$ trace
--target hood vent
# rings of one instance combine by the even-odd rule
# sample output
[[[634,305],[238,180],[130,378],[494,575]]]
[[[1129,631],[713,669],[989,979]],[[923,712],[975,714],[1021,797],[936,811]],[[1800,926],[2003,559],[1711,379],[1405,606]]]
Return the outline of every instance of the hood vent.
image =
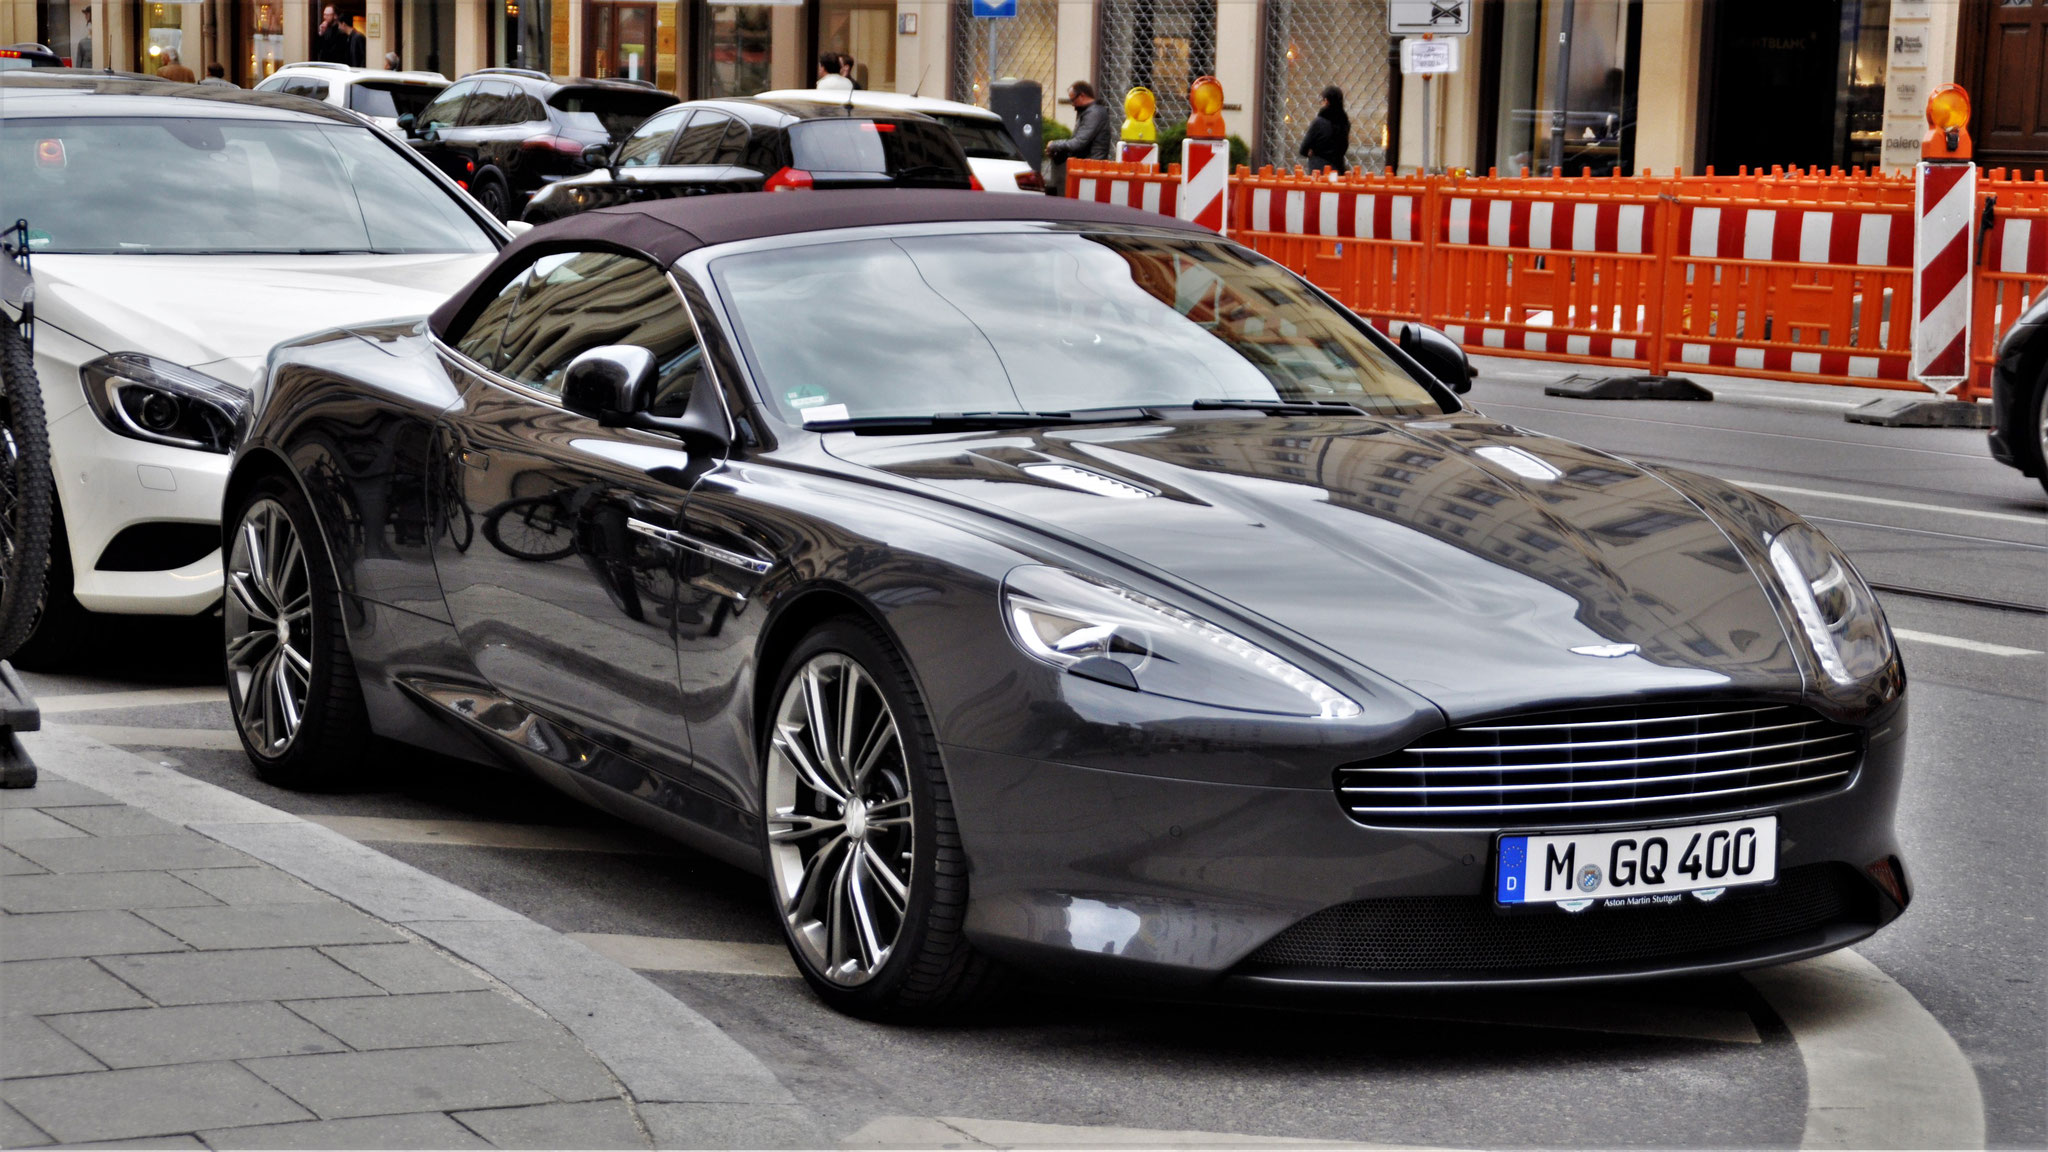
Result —
[[[1061,463],[1022,464],[1021,470],[1038,479],[1095,495],[1118,499],[1140,499],[1158,496],[1158,491],[1093,471]]]

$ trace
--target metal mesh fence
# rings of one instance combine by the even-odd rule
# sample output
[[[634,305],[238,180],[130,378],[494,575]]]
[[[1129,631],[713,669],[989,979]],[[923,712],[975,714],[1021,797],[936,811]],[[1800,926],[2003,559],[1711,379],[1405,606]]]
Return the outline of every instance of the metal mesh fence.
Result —
[[[1157,98],[1157,122],[1164,127],[1184,122],[1189,115],[1188,92],[1193,79],[1215,72],[1216,0],[1099,0],[1100,53],[1095,85],[1120,122],[1123,94],[1134,84],[1151,88]]]
[[[1306,162],[1296,152],[1318,110],[1322,88],[1333,83],[1343,90],[1351,129],[1347,161],[1353,167],[1377,170],[1385,166],[1391,83],[1396,80],[1388,57],[1393,43],[1387,31],[1386,0],[1267,0],[1265,87],[1261,102],[1263,125],[1254,153],[1254,165],[1290,166]]]
[[[971,0],[956,0],[952,13],[951,77],[947,81],[949,98],[986,107],[991,26],[995,29],[997,79],[1011,77],[1039,82],[1049,111],[1064,89],[1055,74],[1059,0],[1018,0],[1016,18],[993,20],[974,18]],[[922,88],[929,94],[937,87],[933,83]]]

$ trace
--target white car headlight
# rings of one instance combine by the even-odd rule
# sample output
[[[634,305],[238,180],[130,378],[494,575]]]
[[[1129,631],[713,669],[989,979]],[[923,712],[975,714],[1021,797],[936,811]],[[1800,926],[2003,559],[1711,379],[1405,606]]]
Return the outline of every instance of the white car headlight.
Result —
[[[1075,674],[1130,689],[1216,707],[1274,714],[1339,719],[1361,715],[1361,706],[1319,679],[1275,654],[1182,610],[1140,593],[1049,566],[1021,566],[1006,576],[1003,599],[1006,622],[1016,643],[1029,655]]]
[[[248,391],[189,368],[138,353],[124,352],[101,357],[80,366],[81,381],[88,401],[101,422],[115,433],[135,439],[190,449],[225,454],[232,451],[249,398]]]
[[[1874,593],[1843,554],[1817,530],[1802,524],[1785,527],[1768,542],[1768,554],[1774,571],[1785,590],[1826,676],[1839,685],[1863,682],[1880,671],[1893,657],[1893,641]]]

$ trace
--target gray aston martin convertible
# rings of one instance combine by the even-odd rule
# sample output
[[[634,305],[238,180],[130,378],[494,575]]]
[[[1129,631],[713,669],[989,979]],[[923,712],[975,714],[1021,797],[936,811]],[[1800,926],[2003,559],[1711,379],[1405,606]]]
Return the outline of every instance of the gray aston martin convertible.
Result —
[[[239,730],[259,773],[285,786],[344,787],[377,737],[528,770],[576,797],[759,872],[801,971],[831,1005],[870,1017],[937,1013],[978,999],[1010,968],[1059,969],[1185,994],[1577,981],[1744,968],[1818,954],[1870,935],[1909,901],[1893,820],[1905,745],[1904,672],[1879,604],[1841,551],[1790,511],[1728,483],[1584,449],[1468,410],[1463,354],[1422,328],[1391,341],[1280,266],[1208,231],[1106,205],[961,193],[852,192],[692,199],[588,213],[527,234],[429,318],[327,332],[277,348],[244,417],[226,498],[226,672]]]

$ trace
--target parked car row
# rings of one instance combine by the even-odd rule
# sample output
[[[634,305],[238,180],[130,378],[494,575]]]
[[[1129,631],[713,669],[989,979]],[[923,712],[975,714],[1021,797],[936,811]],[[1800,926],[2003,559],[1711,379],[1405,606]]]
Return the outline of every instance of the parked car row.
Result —
[[[440,140],[516,103],[518,123],[476,123],[475,152],[430,158],[347,112],[296,98],[16,71],[0,77],[0,217],[25,219],[38,307],[33,361],[49,416],[64,544],[39,640],[58,641],[74,609],[222,615],[222,669],[237,730],[255,771],[285,787],[347,787],[381,738],[522,771],[765,877],[765,902],[809,986],[835,1008],[875,1018],[935,1015],[978,1003],[1013,969],[1066,970],[1194,997],[1607,980],[1741,969],[1825,953],[1878,932],[1913,898],[1894,825],[1905,742],[1905,671],[1881,606],[1845,555],[1796,513],[1728,482],[1593,451],[1473,412],[1463,351],[1413,324],[1393,341],[1275,262],[1190,223],[1092,202],[979,194],[918,188],[961,149],[932,119],[793,100],[702,102],[626,123],[608,88],[489,73],[464,79],[421,113]],[[616,193],[710,140],[712,165],[851,187],[826,195],[680,195],[510,233],[463,190],[501,147],[537,124],[615,142],[602,180],[550,180],[537,205],[577,188]]]
[[[500,219],[540,223],[600,206],[680,196],[786,189],[891,186],[1041,192],[1045,189],[997,115],[971,105],[893,93],[840,94],[807,90],[776,91],[749,98],[681,102],[638,81],[559,80],[539,71],[486,67],[450,85],[439,73],[373,71],[333,64],[295,64],[267,78],[257,90],[299,95],[351,109],[404,136]],[[825,124],[835,118],[860,127],[837,129]]]

